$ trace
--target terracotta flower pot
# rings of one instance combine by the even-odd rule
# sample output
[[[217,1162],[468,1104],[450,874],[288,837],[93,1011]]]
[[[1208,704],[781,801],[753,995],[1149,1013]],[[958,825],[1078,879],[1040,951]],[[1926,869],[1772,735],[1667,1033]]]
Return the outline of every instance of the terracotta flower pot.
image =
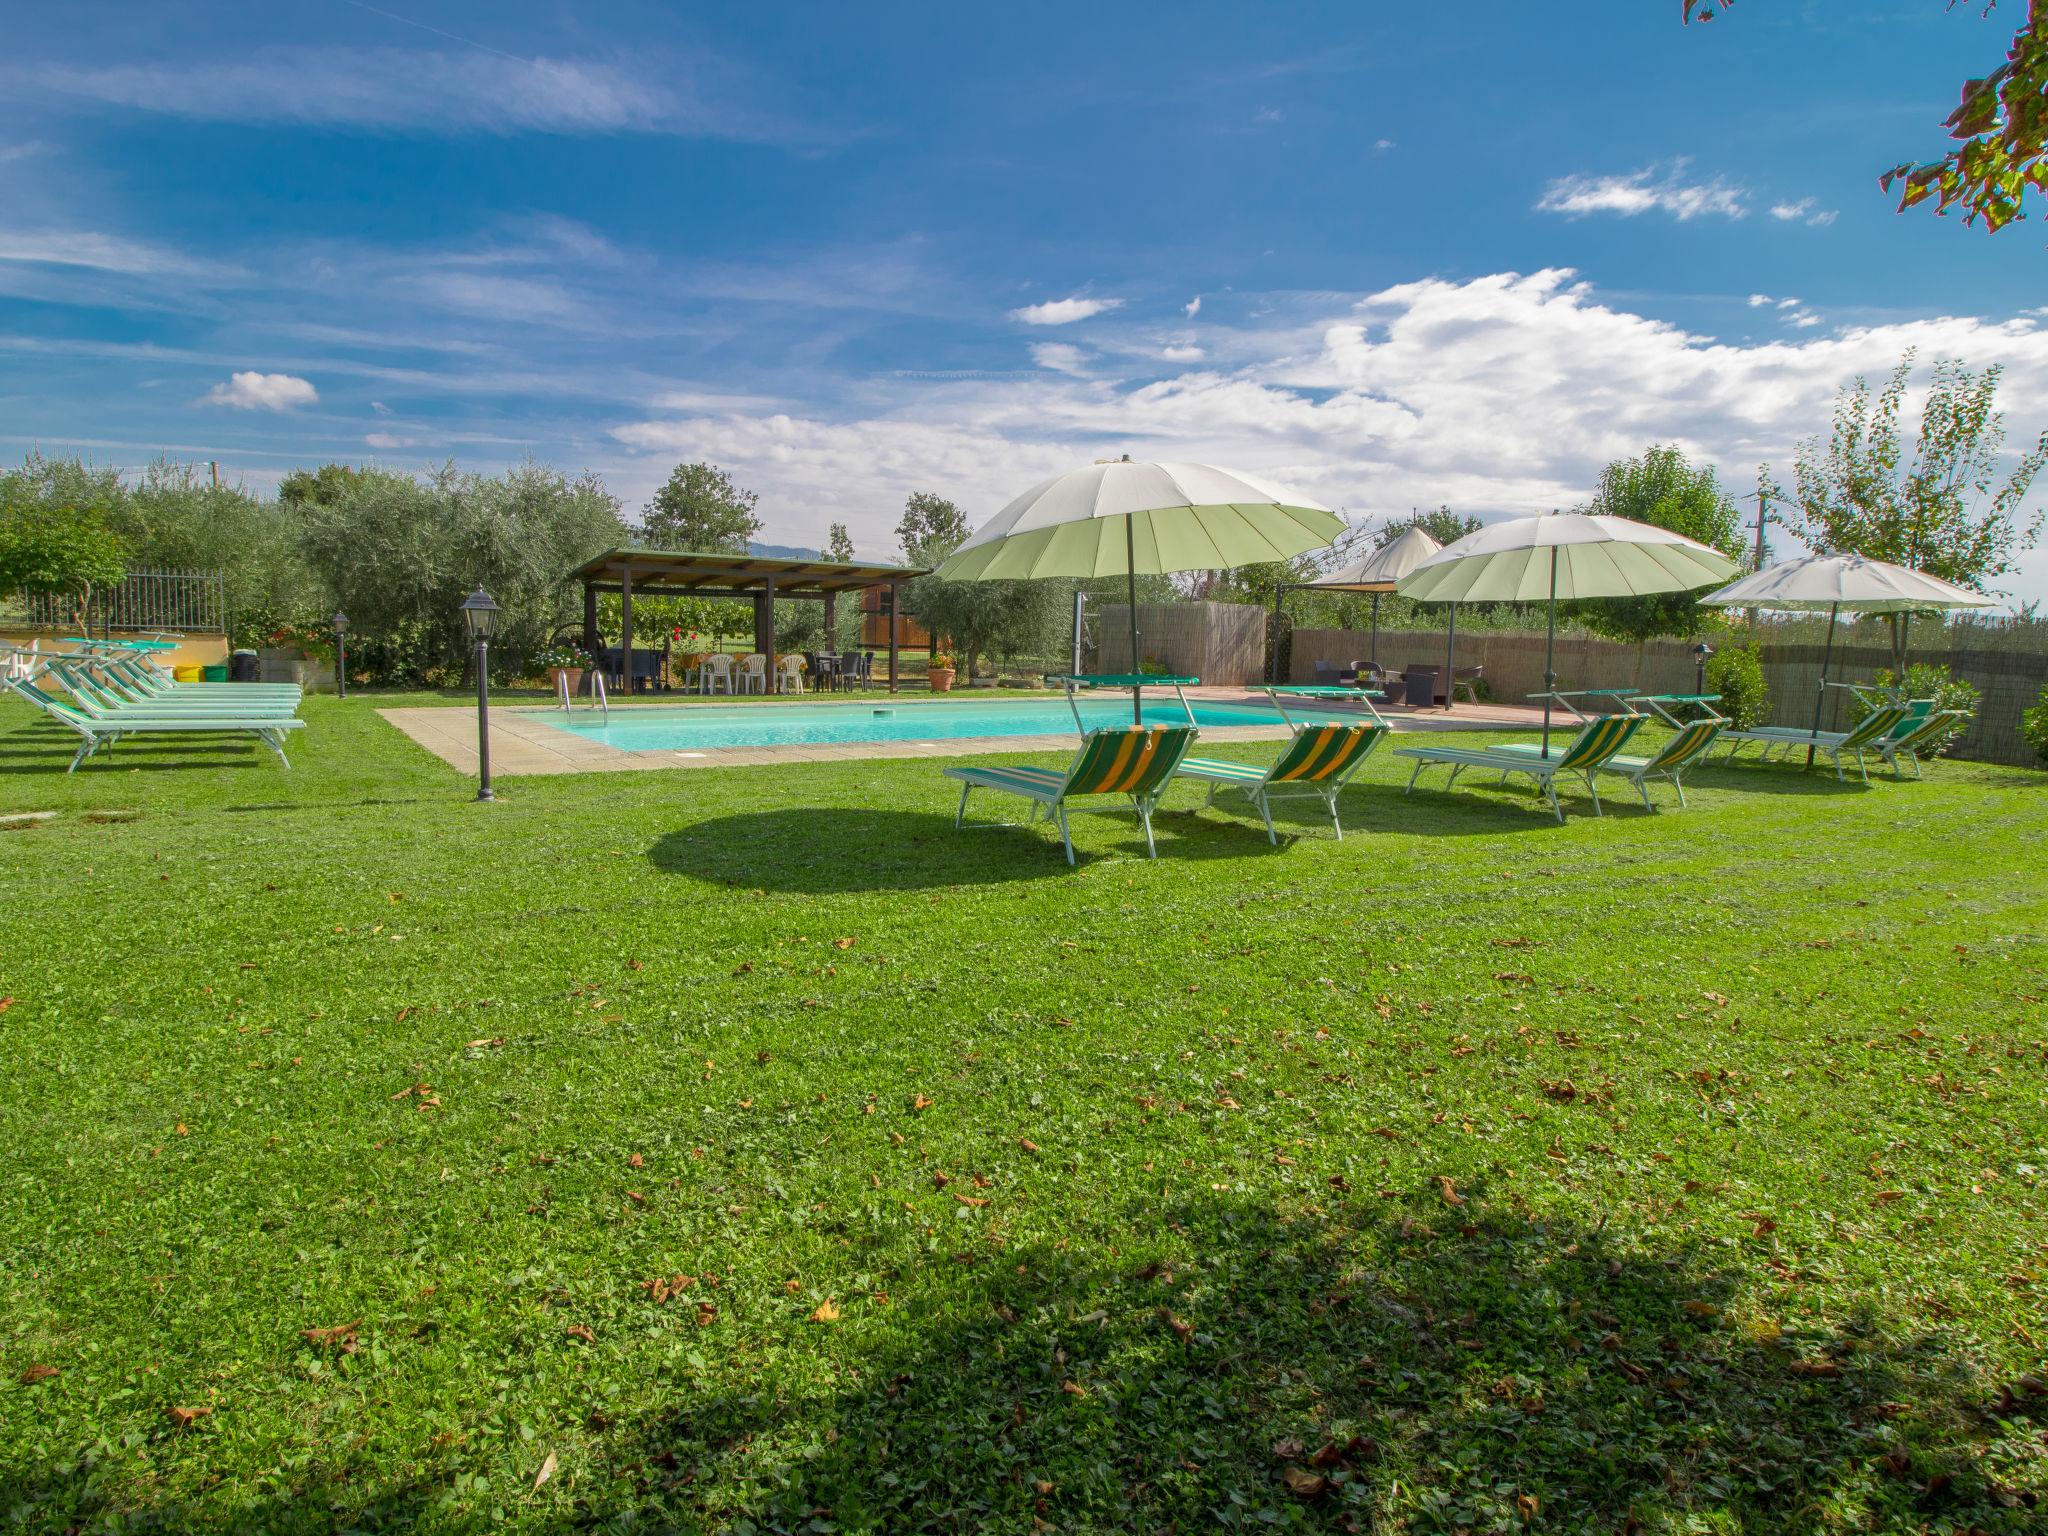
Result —
[[[553,667],[549,671],[550,681],[558,687],[564,679],[572,696],[579,691],[584,677],[585,669],[574,667]]]
[[[956,674],[954,668],[935,668],[927,672],[931,690],[936,693],[945,693],[952,689]]]

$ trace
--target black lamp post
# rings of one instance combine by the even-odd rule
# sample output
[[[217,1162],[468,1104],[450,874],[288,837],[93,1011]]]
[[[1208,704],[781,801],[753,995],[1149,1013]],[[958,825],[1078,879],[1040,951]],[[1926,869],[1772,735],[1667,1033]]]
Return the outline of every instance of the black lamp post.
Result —
[[[346,635],[348,620],[345,612],[337,610],[331,621],[337,647],[336,679],[338,698],[346,700]]]
[[[1708,659],[1715,654],[1714,648],[1702,640],[1691,649],[1696,663],[1696,683],[1695,692],[1703,695],[1705,691],[1705,670]]]
[[[500,609],[480,585],[460,606],[468,632],[475,643],[475,661],[477,676],[480,784],[476,799],[481,802],[493,802],[489,750],[488,643],[495,631]]]

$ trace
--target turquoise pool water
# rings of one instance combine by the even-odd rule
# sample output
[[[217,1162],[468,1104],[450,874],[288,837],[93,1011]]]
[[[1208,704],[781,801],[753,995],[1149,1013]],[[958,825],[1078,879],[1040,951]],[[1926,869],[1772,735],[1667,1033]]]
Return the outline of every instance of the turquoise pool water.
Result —
[[[679,750],[795,744],[919,741],[1074,733],[1074,718],[1063,698],[1013,701],[942,700],[890,703],[768,703],[732,706],[700,705],[619,709],[606,716],[580,711],[571,719],[558,712],[536,715],[558,729],[626,751]],[[1197,724],[1212,726],[1278,725],[1280,717],[1267,706],[1190,701]],[[1130,722],[1128,695],[1100,697],[1081,701],[1082,720],[1089,728]],[[1145,723],[1184,724],[1186,717],[1176,700],[1146,698]]]

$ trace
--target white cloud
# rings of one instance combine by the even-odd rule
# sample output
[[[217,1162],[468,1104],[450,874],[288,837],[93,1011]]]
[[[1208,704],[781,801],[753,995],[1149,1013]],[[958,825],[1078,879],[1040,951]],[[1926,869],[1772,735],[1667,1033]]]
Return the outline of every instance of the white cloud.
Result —
[[[1203,300],[1201,295],[1195,295],[1183,308],[1184,315],[1192,319],[1201,312]]]
[[[228,381],[214,385],[203,398],[202,403],[220,405],[243,409],[282,411],[317,403],[318,397],[315,387],[307,380],[290,374],[237,371]]]
[[[1803,311],[1786,316],[1786,323],[1794,328],[1805,329],[1814,327],[1823,323],[1819,315],[1806,311]]]
[[[381,416],[388,416],[392,414],[391,408],[382,401],[372,400],[369,405],[374,413]]]
[[[190,257],[157,245],[93,231],[69,230],[24,231],[0,229],[0,262],[91,269],[125,276],[218,279],[234,276],[234,268]]]
[[[394,450],[409,446],[411,440],[398,437],[392,434],[380,431],[367,434],[363,440],[369,447],[380,450]]]
[[[1123,301],[1119,299],[1100,299],[1075,296],[1060,300],[1048,301],[1011,310],[1008,317],[1026,324],[1041,326],[1055,326],[1073,323],[1122,307]]]
[[[1817,227],[1832,224],[1838,217],[1837,210],[1823,210],[1819,208],[1815,199],[1807,196],[1794,202],[1781,202],[1772,204],[1768,210],[1771,217],[1783,222],[1798,222]]]
[[[505,134],[531,132],[585,135],[636,132],[761,139],[801,136],[747,104],[744,91],[728,84],[715,100],[693,83],[715,72],[699,59],[693,68],[661,72],[597,59],[518,58],[489,52],[293,46],[262,49],[237,57],[209,57],[202,68],[164,62],[99,66],[29,65],[0,69],[0,83],[10,95],[80,99],[107,106],[220,122],[347,126],[386,130]]]
[[[1363,519],[1441,503],[1488,516],[1577,504],[1607,461],[1665,441],[1718,466],[1733,489],[1746,489],[1760,460],[1785,468],[1798,439],[1826,430],[1834,390],[1853,375],[1885,372],[1905,350],[2004,365],[2011,441],[2029,442],[2047,423],[2048,330],[2033,319],[1936,318],[1828,330],[1801,325],[1765,341],[1736,344],[1617,307],[1565,270],[1455,280],[1427,279],[1289,314],[1271,330],[1205,334],[1211,352],[1232,358],[1130,385],[1058,375],[900,380],[861,392],[857,409],[621,421],[610,435],[630,453],[607,471],[616,487],[663,473],[676,455],[710,456],[761,493],[773,537],[811,539],[831,520],[848,521],[865,547],[887,547],[896,511],[909,489],[941,487],[978,521],[1036,479],[1116,453],[1223,463],[1270,475]]]
[[[1748,296],[1747,303],[1749,307],[1755,308],[1772,304],[1774,301],[1770,295],[1759,293],[1753,293]]]
[[[1594,213],[1612,213],[1630,218],[1650,211],[1665,211],[1683,222],[1700,216],[1745,217],[1748,211],[1745,190],[1718,177],[1706,182],[1691,182],[1684,179],[1688,162],[1682,159],[1663,166],[1651,166],[1627,175],[1592,176],[1572,175],[1551,181],[1536,206],[1538,210],[1581,216]]]
[[[1781,310],[1798,308],[1802,301],[1795,297],[1787,297],[1776,300],[1776,307]]]
[[[1394,150],[1397,146],[1396,141],[1383,137],[1375,140],[1373,147],[1376,151],[1384,152]]]
[[[1034,343],[1030,349],[1033,360],[1041,368],[1077,376],[1086,376],[1088,363],[1092,356],[1085,348],[1065,343]]]
[[[1264,106],[1256,110],[1253,116],[1253,121],[1262,124],[1278,123],[1283,120],[1284,114],[1282,110],[1274,107]]]
[[[1204,349],[1197,345],[1184,343],[1165,346],[1159,354],[1160,359],[1171,362],[1190,362],[1202,360],[1206,355]]]

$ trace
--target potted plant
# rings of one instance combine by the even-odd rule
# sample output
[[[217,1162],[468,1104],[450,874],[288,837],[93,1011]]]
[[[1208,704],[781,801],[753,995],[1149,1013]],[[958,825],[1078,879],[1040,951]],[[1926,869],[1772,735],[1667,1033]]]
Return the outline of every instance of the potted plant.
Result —
[[[953,655],[949,652],[933,652],[928,670],[928,680],[932,691],[938,693],[948,692],[952,689],[956,675]]]
[[[565,680],[569,691],[573,695],[580,689],[588,664],[588,659],[579,648],[571,646],[553,646],[541,652],[537,660],[546,670],[551,684],[559,689]]]

